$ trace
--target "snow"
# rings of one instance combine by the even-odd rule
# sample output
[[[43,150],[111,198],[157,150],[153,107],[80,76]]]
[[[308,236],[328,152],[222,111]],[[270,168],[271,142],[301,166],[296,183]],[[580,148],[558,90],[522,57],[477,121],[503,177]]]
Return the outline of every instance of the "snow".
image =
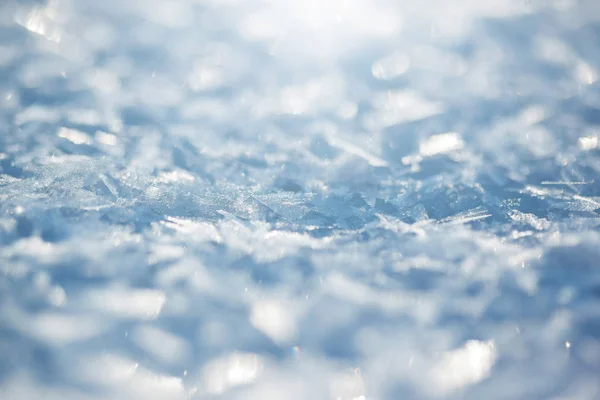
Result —
[[[502,1],[280,0],[4,0],[0,4],[0,398],[13,400],[46,399],[190,399],[597,399],[600,395],[600,82],[600,5],[596,0]]]

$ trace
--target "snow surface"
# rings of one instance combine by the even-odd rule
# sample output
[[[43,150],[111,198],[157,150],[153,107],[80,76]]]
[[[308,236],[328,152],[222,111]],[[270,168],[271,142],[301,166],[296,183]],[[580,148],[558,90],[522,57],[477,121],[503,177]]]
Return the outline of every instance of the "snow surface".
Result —
[[[421,1],[369,0],[5,0],[0,3],[0,398],[10,400],[53,399],[503,399],[600,399],[600,4],[597,0],[425,0]]]

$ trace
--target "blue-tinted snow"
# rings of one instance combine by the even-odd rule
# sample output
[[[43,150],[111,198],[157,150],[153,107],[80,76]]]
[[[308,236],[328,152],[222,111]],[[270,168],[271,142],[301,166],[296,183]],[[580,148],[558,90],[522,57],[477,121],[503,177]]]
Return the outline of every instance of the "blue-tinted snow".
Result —
[[[600,32],[600,3],[594,0],[405,1],[379,0],[51,0],[47,2],[4,0],[0,8],[0,399],[208,399],[596,399],[600,397]]]

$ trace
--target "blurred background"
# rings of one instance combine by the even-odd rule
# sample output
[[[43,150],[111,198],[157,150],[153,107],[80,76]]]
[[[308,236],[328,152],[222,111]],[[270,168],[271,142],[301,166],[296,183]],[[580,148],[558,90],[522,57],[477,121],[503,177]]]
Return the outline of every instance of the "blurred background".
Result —
[[[396,1],[392,0],[2,0],[0,8],[0,399],[435,399],[597,399],[600,395],[600,82],[600,2],[593,0]]]

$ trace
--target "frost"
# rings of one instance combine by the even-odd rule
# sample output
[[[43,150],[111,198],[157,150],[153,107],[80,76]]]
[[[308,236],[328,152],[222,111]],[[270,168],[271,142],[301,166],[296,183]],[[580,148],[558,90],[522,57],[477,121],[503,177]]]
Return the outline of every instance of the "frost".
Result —
[[[446,134],[435,135],[420,143],[420,154],[423,156],[432,156],[438,154],[450,152],[456,150],[462,149],[464,145],[463,141],[457,133],[444,133]]]
[[[88,136],[84,133],[78,130],[65,128],[64,127],[59,129],[58,136],[67,140],[75,144],[90,144],[90,140]]]
[[[215,394],[222,394],[234,387],[249,384],[256,380],[262,373],[264,361],[258,355],[249,353],[235,353],[209,362],[203,369],[203,386],[208,393]]]
[[[598,398],[600,279],[600,100],[599,8],[597,0],[398,1],[388,0],[104,0],[0,1],[0,399],[355,399],[526,399]]]
[[[250,313],[250,321],[253,326],[264,333],[276,342],[284,343],[289,341],[294,337],[296,326],[295,317],[291,308],[277,301],[261,300],[252,305]]]
[[[451,351],[444,355],[442,359],[433,369],[431,373],[433,384],[432,389],[436,391],[438,395],[443,395],[451,391],[461,388],[466,385],[474,384],[488,376],[497,358],[495,347],[493,342],[485,343],[474,341],[469,341],[462,348]]]
[[[134,329],[131,333],[131,337],[134,343],[142,349],[148,354],[164,363],[171,364],[184,362],[189,353],[189,350],[187,342],[170,333],[155,327],[142,325]]]
[[[151,289],[129,289],[117,287],[110,287],[103,289],[93,289],[86,292],[82,297],[80,303],[83,307],[87,308],[119,317],[146,319],[152,319],[158,317],[165,302],[165,296],[162,291]]]

